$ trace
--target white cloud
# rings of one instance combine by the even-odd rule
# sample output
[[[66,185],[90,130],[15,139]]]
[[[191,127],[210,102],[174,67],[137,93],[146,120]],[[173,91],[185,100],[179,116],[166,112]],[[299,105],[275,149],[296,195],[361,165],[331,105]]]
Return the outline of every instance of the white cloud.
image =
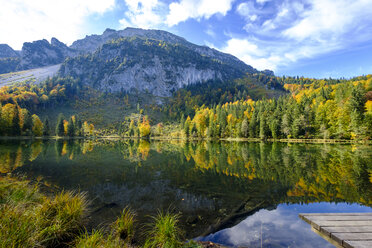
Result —
[[[51,0],[0,0],[0,34],[0,43],[5,43],[9,44],[15,49],[21,49],[23,42],[28,41],[32,41],[45,38],[57,37],[64,42],[70,43],[80,37],[80,35],[85,33],[83,29],[85,18],[93,14],[102,14],[111,9],[115,5],[115,0],[63,0],[65,1]]]
[[[301,41],[305,39],[308,39],[320,41],[338,38],[348,32],[352,31],[353,28],[357,28],[362,25],[366,18],[369,18],[372,13],[372,1],[360,0],[341,0],[337,1],[329,0],[313,0],[311,3],[311,8],[304,11],[302,19],[293,26],[284,31],[282,35]]]
[[[127,4],[128,9],[125,13],[126,18],[124,18],[119,21],[122,25],[124,27],[130,26],[134,27],[149,28],[153,28],[157,27],[163,23],[164,23],[164,10],[167,6],[161,2],[157,0],[125,0],[126,6]]]
[[[237,57],[243,61],[247,64],[252,66],[260,70],[269,69],[274,70],[276,69],[276,65],[281,59],[274,55],[272,55],[267,51],[258,46],[255,42],[251,42],[246,39],[242,39],[232,38],[228,40],[226,46],[221,49],[224,52],[229,53]]]
[[[166,22],[169,26],[173,26],[190,18],[199,19],[204,18],[208,19],[212,16],[216,14],[220,14],[225,16],[227,12],[231,9],[232,3],[236,0],[221,0],[217,1],[213,0],[182,0],[179,2],[171,3],[169,6],[169,13],[166,18]]]
[[[245,37],[233,35],[220,50],[233,54],[247,63],[258,69],[270,69],[275,70],[279,68],[288,66],[301,60],[307,58],[311,58],[327,53],[352,47],[359,42],[365,42],[372,39],[372,28],[371,24],[372,6],[372,1],[368,0],[323,0],[289,1],[285,0],[280,3],[276,3],[267,9],[263,8],[259,9],[251,2],[242,3],[236,8],[237,13],[243,17],[246,21],[243,28],[249,33]]]
[[[262,209],[252,215],[249,216],[244,220],[232,227],[224,229],[206,237],[205,240],[222,240],[230,246],[239,247],[266,247],[271,247],[280,244],[283,246],[308,248],[315,247],[322,247],[329,248],[333,246],[315,233],[311,231],[310,225],[301,220],[298,216],[298,209],[293,209],[293,205],[289,207],[282,204],[273,210]],[[299,209],[303,208],[299,205]]]
[[[210,36],[214,38],[216,38],[216,34],[212,27],[213,26],[209,26],[205,32]]]

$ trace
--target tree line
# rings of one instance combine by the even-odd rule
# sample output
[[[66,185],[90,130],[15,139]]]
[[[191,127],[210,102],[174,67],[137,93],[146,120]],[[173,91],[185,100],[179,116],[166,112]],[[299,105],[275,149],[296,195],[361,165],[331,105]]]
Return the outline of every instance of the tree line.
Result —
[[[37,114],[32,114],[26,109],[18,106],[20,105],[8,103],[3,106],[0,105],[0,136],[51,136],[54,134],[58,136],[67,136],[71,137],[76,136],[90,136],[94,134],[94,126],[85,121],[83,122],[74,115],[70,117],[69,121],[65,120],[62,114],[60,114],[56,126],[55,133],[51,129],[49,120],[47,117],[43,122]]]
[[[371,139],[372,135],[372,74],[357,81],[351,80],[336,84],[330,83],[287,84],[283,86],[290,91],[290,95],[281,96],[277,99],[272,99],[255,101],[251,99],[219,104],[214,107],[201,107],[197,109],[193,118],[187,117],[186,121],[181,120],[185,136],[189,137],[208,138],[258,138],[262,139],[275,138],[319,138],[330,139],[334,138],[345,139]]]
[[[36,114],[31,115],[27,109],[19,107],[17,104],[8,103],[3,106],[2,107],[0,103],[0,136],[50,136],[49,120],[45,119],[44,124]]]

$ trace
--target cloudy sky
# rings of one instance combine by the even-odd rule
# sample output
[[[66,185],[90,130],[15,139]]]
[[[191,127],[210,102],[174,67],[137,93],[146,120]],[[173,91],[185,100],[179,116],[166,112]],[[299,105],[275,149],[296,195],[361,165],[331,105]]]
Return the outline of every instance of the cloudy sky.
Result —
[[[257,69],[272,69],[278,75],[301,75],[315,77],[349,77],[372,73],[372,0],[207,0],[62,0],[0,0],[0,43],[7,43],[15,49],[21,49],[23,42],[55,37],[69,45],[75,40],[90,34],[100,34],[107,28],[122,29],[129,26],[133,27],[163,29],[179,35],[196,44],[209,46],[234,55]]]

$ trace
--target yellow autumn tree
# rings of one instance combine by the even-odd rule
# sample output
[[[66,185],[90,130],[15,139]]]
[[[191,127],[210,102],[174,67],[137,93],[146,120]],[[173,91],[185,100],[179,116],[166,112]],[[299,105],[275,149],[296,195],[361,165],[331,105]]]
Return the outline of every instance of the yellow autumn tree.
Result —
[[[33,116],[32,114],[32,119],[33,125],[32,130],[34,135],[37,136],[42,136],[43,132],[43,124],[39,117],[38,116],[34,114]]]
[[[147,117],[143,117],[142,121],[139,125],[139,132],[141,137],[149,137],[151,133],[151,127],[149,123],[149,119],[148,121]]]

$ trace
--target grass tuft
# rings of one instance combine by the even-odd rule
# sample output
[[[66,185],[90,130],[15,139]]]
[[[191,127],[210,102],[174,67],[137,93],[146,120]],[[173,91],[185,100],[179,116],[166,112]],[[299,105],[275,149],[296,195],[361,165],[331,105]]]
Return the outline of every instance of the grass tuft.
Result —
[[[35,238],[37,235],[37,227],[35,223],[35,217],[32,213],[28,211],[23,207],[16,206],[12,205],[1,205],[0,210],[0,247],[25,247],[25,248],[38,246],[39,242]]]
[[[0,177],[0,247],[54,247],[72,240],[80,231],[87,213],[87,201],[85,195],[71,192],[62,192],[51,198],[44,196],[39,192],[38,185],[30,185],[28,181],[19,181],[15,179],[7,177]]]
[[[166,213],[159,211],[157,216],[153,217],[153,222],[150,226],[151,229],[148,234],[149,238],[145,241],[145,247],[158,248],[177,248],[182,246],[181,237],[181,231],[178,226],[179,220],[179,214],[172,214],[168,212]]]
[[[110,248],[127,247],[119,240],[121,239],[114,238],[111,236],[105,236],[103,232],[99,230],[95,230],[90,234],[86,232],[77,238],[75,247],[78,248]]]
[[[88,203],[85,194],[70,192],[61,192],[53,198],[46,198],[44,202],[37,211],[37,220],[39,220],[39,225],[41,229],[39,233],[39,239],[42,240],[42,244],[49,246],[57,245],[64,241],[71,240],[82,227],[86,216]]]
[[[118,218],[113,224],[112,228],[115,235],[119,236],[122,239],[129,243],[133,243],[134,239],[134,232],[135,214],[129,207],[125,207],[127,208],[124,208],[121,214]]]

